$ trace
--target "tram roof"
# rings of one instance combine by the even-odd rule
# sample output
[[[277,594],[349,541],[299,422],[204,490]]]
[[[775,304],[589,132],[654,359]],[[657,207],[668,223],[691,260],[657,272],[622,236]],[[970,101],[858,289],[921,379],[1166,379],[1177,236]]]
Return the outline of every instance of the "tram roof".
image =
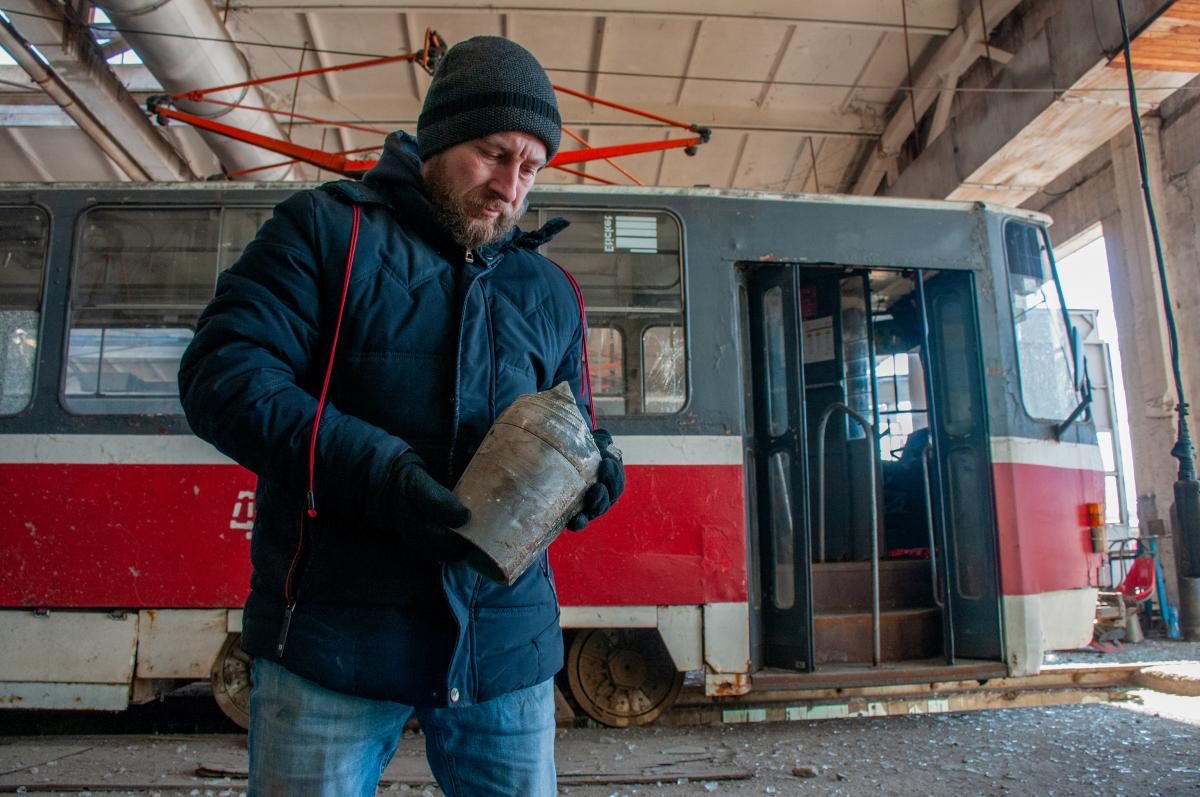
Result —
[[[988,213],[1022,219],[1046,226],[1052,224],[1052,217],[1039,212],[986,202],[900,198],[838,194],[791,193],[706,187],[636,186],[605,186],[542,184],[532,188],[531,197],[582,196],[599,199],[605,196],[706,198],[801,203],[805,204],[874,207],[889,207],[942,212],[972,213],[981,210]],[[65,191],[125,192],[134,193],[206,191],[268,193],[293,192],[317,186],[321,183],[228,181],[203,181],[199,182],[111,183],[57,183],[51,187],[44,183],[14,183],[0,184],[0,194],[60,192]]]

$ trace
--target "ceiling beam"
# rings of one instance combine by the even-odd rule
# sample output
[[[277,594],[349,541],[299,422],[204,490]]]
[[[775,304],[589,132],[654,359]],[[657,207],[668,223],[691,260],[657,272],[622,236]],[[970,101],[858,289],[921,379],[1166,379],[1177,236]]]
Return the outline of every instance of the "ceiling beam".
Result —
[[[689,77],[691,77],[696,60],[699,42],[703,33],[705,19],[696,20],[688,47],[688,54],[677,89],[674,105],[678,106],[682,101],[688,82]]]
[[[949,36],[942,40],[924,68],[913,76],[913,84],[887,125],[879,141],[875,154],[868,160],[855,182],[853,194],[874,194],[905,141],[914,130],[914,120],[922,118],[949,80],[955,81],[978,56],[977,43],[981,43],[1002,20],[1019,4],[1021,0],[980,0],[979,4],[973,4],[965,20]],[[983,28],[985,18],[989,29],[985,32]]]
[[[425,32],[418,30],[412,13],[404,12],[401,16],[403,33],[407,43],[407,52],[414,53],[424,49]],[[418,106],[423,103],[427,84],[427,80],[424,76],[424,71],[414,65],[412,69],[408,70],[411,75],[411,84],[413,95]]]
[[[56,104],[46,104],[47,97],[40,94],[40,104],[22,104],[16,105],[0,104],[0,127],[7,128],[36,128],[75,127],[75,122]]]
[[[21,153],[22,159],[38,176],[41,181],[54,182],[54,176],[40,156],[30,144],[23,132],[17,129],[5,129],[5,133]]]
[[[342,14],[386,8],[402,12],[435,12],[440,15],[525,12],[616,16],[620,15],[725,19],[792,24],[815,24],[836,27],[876,30],[904,30],[905,26],[899,5],[871,0],[841,0],[837,4],[823,0],[759,0],[749,12],[742,0],[609,0],[603,2],[571,3],[566,0],[524,0],[511,4],[499,4],[485,0],[457,0],[452,8],[425,0],[235,0],[230,6],[232,10],[287,9],[331,10]],[[957,3],[917,3],[909,10],[908,31],[915,34],[942,36],[951,34],[956,29],[958,12]]]
[[[0,19],[0,47],[10,55],[20,67],[26,70],[29,76],[131,180],[148,182],[152,177],[125,149],[117,138],[79,99],[53,68],[45,64],[34,49],[7,20]]]
[[[896,196],[944,198],[1019,206],[1096,148],[1130,125],[1124,71],[1113,67],[1107,54],[1120,49],[1121,32],[1114,4],[1091,6],[1068,0],[1043,0],[1042,28],[1027,31],[1026,42],[991,86],[1000,92],[973,96],[969,102],[960,102],[954,124],[905,169],[886,193]],[[1162,0],[1126,0],[1131,30],[1141,30],[1133,42],[1134,64],[1143,35],[1157,42],[1181,26],[1171,15],[1174,8],[1195,6],[1200,10],[1197,0],[1180,1],[1164,10]],[[1200,61],[1195,72],[1135,70],[1141,111],[1153,108],[1200,73]],[[1094,35],[1080,38],[1075,31],[1093,29]],[[1058,86],[1054,91],[1029,91]]]
[[[762,107],[778,75],[779,70],[790,47],[796,31],[797,26],[793,24],[788,26],[783,36],[772,63],[764,80],[759,94],[755,101],[755,105]]]
[[[594,97],[599,97],[601,89],[601,73],[604,69],[604,51],[606,31],[606,18],[602,16],[597,16],[594,21],[592,45],[590,49],[590,61],[591,73],[588,77],[587,93]]]
[[[10,16],[23,37],[35,43],[38,52],[74,97],[137,165],[137,169],[157,180],[188,180],[197,177],[187,162],[162,135],[106,62],[103,55],[87,28],[70,22],[64,15],[61,7],[50,0],[8,0],[9,9],[13,12]]]

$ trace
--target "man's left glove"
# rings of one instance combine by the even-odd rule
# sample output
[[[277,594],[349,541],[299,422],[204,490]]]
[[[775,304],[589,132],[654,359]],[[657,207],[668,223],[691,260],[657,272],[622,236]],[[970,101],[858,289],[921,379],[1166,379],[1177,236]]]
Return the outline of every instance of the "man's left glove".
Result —
[[[596,429],[593,433],[593,437],[601,456],[601,462],[598,469],[596,483],[591,486],[585,494],[581,511],[567,522],[566,527],[572,531],[579,531],[585,528],[589,521],[596,519],[609,510],[622,493],[625,485],[625,475],[621,452],[613,443],[612,435],[603,429]]]
[[[404,529],[412,543],[428,552],[435,559],[442,562],[453,562],[464,558],[471,549],[471,544],[451,530],[465,525],[470,519],[470,510],[448,489],[435,480],[425,467],[421,458],[411,449],[402,454],[393,462],[388,484],[390,523]]]

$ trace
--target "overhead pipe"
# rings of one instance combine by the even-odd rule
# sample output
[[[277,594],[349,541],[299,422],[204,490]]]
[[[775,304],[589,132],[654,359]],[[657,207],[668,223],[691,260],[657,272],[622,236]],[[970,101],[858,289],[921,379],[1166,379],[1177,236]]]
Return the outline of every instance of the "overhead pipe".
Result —
[[[243,55],[234,44],[212,5],[204,0],[97,0],[96,4],[106,12],[115,27],[141,58],[143,63],[169,94],[176,94],[206,87],[243,83],[251,77]],[[250,145],[202,130],[201,135],[227,172],[253,171],[253,180],[286,180],[291,172],[291,165],[263,169],[278,160],[274,154]],[[180,99],[176,103],[179,109],[194,115],[220,121],[224,125],[270,138],[281,139],[283,135],[273,115],[242,109]],[[213,98],[228,103],[261,107],[266,106],[256,86],[246,86],[213,94]]]
[[[120,142],[123,149],[156,180],[170,181],[198,179],[188,162],[147,115],[144,107],[136,100],[106,62],[107,58],[88,27],[76,21],[77,9],[64,7],[60,0],[8,0],[8,4],[21,14],[19,19],[9,19],[27,41],[36,42],[37,54],[71,90],[75,98]]]
[[[8,21],[0,18],[0,45],[30,77],[129,178],[134,181],[147,182],[151,180],[151,175],[129,155],[110,131],[93,116],[76,98],[72,91],[61,78],[38,57],[32,47]]]

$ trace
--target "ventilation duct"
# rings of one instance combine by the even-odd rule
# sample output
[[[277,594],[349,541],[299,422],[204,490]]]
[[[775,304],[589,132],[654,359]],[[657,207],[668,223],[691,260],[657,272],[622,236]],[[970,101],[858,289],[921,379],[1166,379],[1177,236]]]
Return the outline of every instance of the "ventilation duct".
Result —
[[[227,30],[207,0],[98,0],[97,4],[106,12],[127,43],[135,50],[166,92],[173,94],[196,89],[240,83],[251,79],[244,57],[232,42]],[[265,113],[179,99],[176,103],[181,110],[220,121],[224,124],[272,138],[284,138],[273,116]],[[260,168],[281,161],[278,154],[205,131],[198,131],[227,172]],[[250,86],[213,94],[212,98],[225,102],[266,107],[256,87]],[[291,166],[284,166],[255,172],[248,176],[258,180],[283,180],[288,178]]]

